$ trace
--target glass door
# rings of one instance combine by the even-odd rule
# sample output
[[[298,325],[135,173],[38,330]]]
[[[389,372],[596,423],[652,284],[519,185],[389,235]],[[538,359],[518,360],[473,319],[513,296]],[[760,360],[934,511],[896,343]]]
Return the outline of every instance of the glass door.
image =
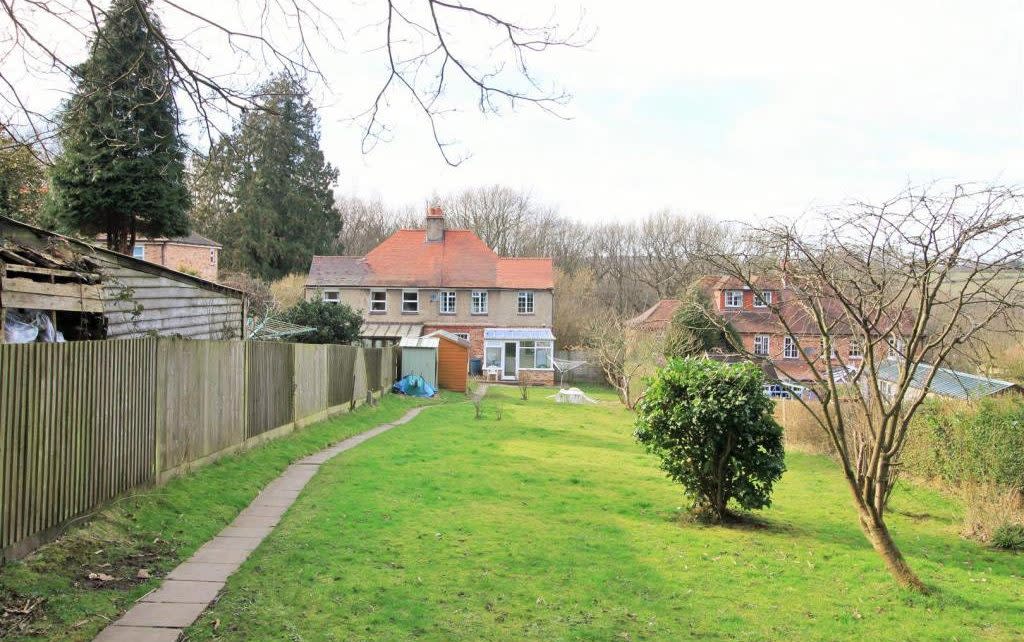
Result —
[[[504,347],[503,374],[503,378],[508,379],[515,379],[517,372],[517,350],[518,346],[517,342],[505,342]]]

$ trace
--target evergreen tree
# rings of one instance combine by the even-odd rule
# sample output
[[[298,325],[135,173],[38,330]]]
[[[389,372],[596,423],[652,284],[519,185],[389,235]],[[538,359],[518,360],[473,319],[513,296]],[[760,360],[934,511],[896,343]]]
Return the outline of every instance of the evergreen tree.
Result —
[[[193,184],[198,188],[195,211],[203,231],[220,240],[224,247],[222,257],[228,267],[270,280],[307,269],[312,255],[330,251],[340,230],[340,218],[335,210],[332,189],[339,173],[325,159],[320,146],[319,117],[302,83],[288,76],[279,76],[265,85],[260,93],[266,97],[263,110],[245,112],[229,137],[215,144],[206,162],[197,167]]]
[[[674,314],[665,337],[664,351],[665,357],[699,357],[709,352],[719,349],[730,351],[736,346],[741,344],[740,338],[733,327],[717,318],[707,295],[697,287],[691,287],[684,296],[679,307]]]
[[[150,0],[113,0],[92,42],[88,59],[76,68],[77,90],[65,105],[61,118],[61,140],[63,151],[52,170],[53,208],[63,227],[88,235],[107,233],[107,247],[128,253],[138,236],[174,236],[188,233],[189,196],[184,183],[184,156],[168,63],[157,31],[161,27],[149,8]]]
[[[7,135],[0,135],[0,215],[36,225],[41,224],[41,214],[47,191],[44,168],[42,164],[33,153],[31,148],[19,145]]]

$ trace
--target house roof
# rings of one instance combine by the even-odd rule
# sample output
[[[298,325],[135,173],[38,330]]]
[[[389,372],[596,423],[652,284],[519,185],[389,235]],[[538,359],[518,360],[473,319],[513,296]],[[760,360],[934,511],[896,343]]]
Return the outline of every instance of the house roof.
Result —
[[[673,316],[683,302],[677,299],[662,299],[646,310],[638,315],[626,321],[626,325],[632,327],[640,329],[658,331],[666,329],[671,322]]]
[[[960,399],[975,399],[993,395],[1013,388],[1020,389],[1017,384],[1010,382],[939,367],[928,391],[942,396]],[[879,364],[877,376],[880,381],[897,382],[899,375],[899,364],[896,360],[888,359]],[[916,367],[911,383],[912,388],[922,389],[934,366],[922,363]]]
[[[425,229],[402,229],[392,234],[364,257],[342,256],[313,256],[306,285],[315,287],[336,286],[449,287],[553,289],[554,285],[553,265],[551,258],[505,258],[499,256],[470,230],[445,229],[443,241],[427,242]]]

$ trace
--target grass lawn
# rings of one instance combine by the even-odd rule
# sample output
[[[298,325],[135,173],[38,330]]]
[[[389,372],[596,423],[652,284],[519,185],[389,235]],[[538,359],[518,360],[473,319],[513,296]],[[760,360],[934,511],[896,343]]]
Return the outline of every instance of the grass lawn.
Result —
[[[230,580],[223,598],[188,631],[190,640],[719,640],[1024,640],[1024,557],[989,550],[958,537],[958,507],[930,490],[903,486],[894,495],[893,531],[912,565],[935,592],[924,597],[897,589],[856,526],[849,495],[832,463],[821,457],[794,454],[762,527],[727,528],[698,526],[681,519],[681,494],[631,438],[631,415],[603,392],[601,406],[559,406],[535,388],[529,402],[519,402],[516,388],[492,387],[485,402],[486,419],[475,421],[471,404],[453,402],[423,412],[417,419],[334,459],[312,480],[276,530]]]
[[[0,610],[0,640],[91,640],[97,632],[130,607],[135,600],[158,586],[160,578],[228,524],[253,498],[291,462],[356,433],[401,416],[407,409],[424,402],[390,395],[377,408],[362,407],[354,412],[301,430],[248,451],[228,457],[159,488],[146,489],[112,502],[84,527],[72,529],[59,540],[44,547],[25,560],[0,567],[0,608],[32,611],[26,615]],[[105,581],[87,579],[90,572],[108,575],[116,579]],[[138,569],[147,569],[152,579],[138,579]]]

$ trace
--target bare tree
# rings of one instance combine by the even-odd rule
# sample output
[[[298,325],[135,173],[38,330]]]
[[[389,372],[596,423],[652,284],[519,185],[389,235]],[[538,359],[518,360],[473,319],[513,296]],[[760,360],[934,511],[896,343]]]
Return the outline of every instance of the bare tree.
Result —
[[[588,330],[588,342],[580,348],[586,350],[601,368],[606,380],[617,392],[621,402],[629,408],[634,408],[639,396],[635,393],[639,377],[653,370],[661,356],[661,344],[660,337],[652,333],[634,331],[626,326],[620,318],[613,313],[602,314],[596,310],[591,318]]]
[[[385,115],[390,102],[403,93],[421,111],[446,162],[457,165],[463,157],[451,151],[452,140],[442,133],[442,118],[458,105],[449,100],[470,90],[476,97],[476,105],[483,113],[496,113],[526,103],[554,113],[571,98],[566,91],[542,82],[530,71],[533,57],[555,47],[580,47],[590,39],[577,24],[564,32],[556,23],[529,25],[469,3],[440,0],[380,0],[375,29],[384,77],[377,91],[367,98],[368,108],[356,117],[364,130],[363,145],[367,151],[392,132]],[[225,116],[231,117],[241,110],[263,109],[266,102],[258,89],[265,74],[283,71],[294,76],[327,82],[316,53],[346,39],[342,24],[346,19],[335,7],[312,0],[261,0],[239,4],[236,11],[215,3],[191,5],[180,0],[135,0],[140,9],[147,5],[174,29],[151,27],[169,61],[166,90],[175,94],[182,112],[192,113],[212,144]],[[0,41],[0,131],[27,148],[48,150],[57,126],[52,108],[39,108],[25,92],[39,81],[52,81],[54,73],[75,79],[75,59],[105,18],[106,1],[66,2],[62,0],[0,0],[0,15],[6,23]]]
[[[880,205],[858,204],[825,213],[824,221],[813,220],[811,231],[781,221],[749,227],[734,248],[708,257],[717,267],[756,292],[782,287],[781,294],[767,308],[798,347],[796,363],[811,373],[813,396],[799,399],[831,441],[853,496],[861,529],[900,585],[924,592],[926,588],[907,563],[890,534],[885,519],[886,504],[912,421],[940,366],[988,329],[1013,328],[1018,324],[1024,297],[1024,213],[1021,193],[1014,189],[958,185],[946,192],[932,188],[911,189]],[[896,368],[895,380],[882,379],[881,370]],[[783,378],[787,375],[785,363],[775,362]]]

